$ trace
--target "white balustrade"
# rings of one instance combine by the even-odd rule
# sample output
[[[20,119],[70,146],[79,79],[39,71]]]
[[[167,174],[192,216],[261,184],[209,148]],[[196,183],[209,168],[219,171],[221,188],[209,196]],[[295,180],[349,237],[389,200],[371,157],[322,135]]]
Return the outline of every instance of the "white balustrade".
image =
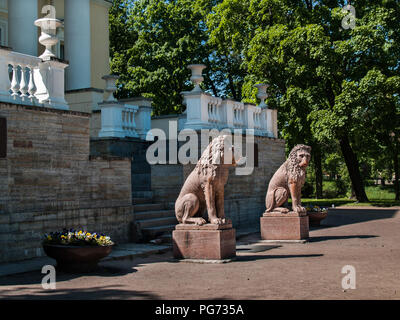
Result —
[[[101,129],[99,133],[99,137],[114,137],[125,138],[126,134],[123,127],[123,113],[125,105],[117,101],[105,101],[98,104],[101,110]]]
[[[221,123],[222,123],[221,112],[221,105],[222,99],[217,98],[215,97],[209,96],[207,106],[208,104],[208,121],[217,125]]]
[[[38,100],[35,95],[37,90],[35,82],[34,73],[41,63],[41,59],[39,58],[19,53],[6,49],[0,49],[0,100],[4,102],[9,102],[21,104],[22,103],[33,105],[37,104]]]
[[[235,101],[233,105],[233,120],[234,128],[241,129],[245,128],[247,124],[246,125],[245,108],[244,103]]]
[[[204,65],[189,66],[193,73],[191,79],[195,84],[195,89],[189,92],[182,92],[184,104],[186,105],[186,110],[184,113],[186,120],[183,129],[191,129],[196,130],[216,128],[220,130],[225,129],[243,129],[254,129],[255,134],[261,136],[277,137],[277,111],[268,108],[264,101],[268,96],[267,92],[268,84],[257,84],[258,92],[257,96],[262,102],[257,106],[251,104],[247,104],[229,99],[222,100],[221,98],[211,96],[211,95],[202,91],[200,85],[202,79],[200,71],[204,69]]]
[[[60,26],[61,22],[55,19],[44,18],[35,21],[35,25],[42,28],[42,34],[39,39],[42,44],[46,45],[46,52],[40,57],[34,56],[17,52],[13,52],[10,48],[0,48],[0,101],[5,102],[20,104],[34,105],[66,110],[70,108],[65,100],[64,69],[69,65],[64,62],[54,58],[50,50],[52,44],[54,44],[59,40],[54,36],[50,37],[48,27],[48,25],[52,26],[54,21],[54,33],[56,32],[56,28]]]
[[[141,98],[142,97],[125,99],[119,101],[114,98],[114,92],[117,90],[116,83],[119,77],[115,75],[108,75],[103,77],[106,82],[106,87],[107,97],[103,102],[98,104],[101,110],[101,129],[99,133],[99,137],[139,138],[145,140],[148,132],[151,128],[151,114],[152,110],[151,103],[151,99]]]
[[[139,110],[138,106],[129,105],[125,105],[125,106],[122,112],[122,127],[125,133],[125,136],[129,137],[133,137],[137,138],[138,137],[138,133],[136,131],[135,113]]]
[[[139,106],[130,104],[126,104],[124,100],[122,101],[104,101],[98,104],[101,110],[101,129],[99,133],[99,137],[139,138],[145,140],[148,132],[151,128],[151,112],[152,108],[148,106]]]

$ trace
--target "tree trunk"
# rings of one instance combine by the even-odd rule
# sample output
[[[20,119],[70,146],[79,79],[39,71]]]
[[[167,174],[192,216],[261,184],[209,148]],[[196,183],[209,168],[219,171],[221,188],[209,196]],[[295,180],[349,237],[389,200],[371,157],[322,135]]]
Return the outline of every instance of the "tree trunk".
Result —
[[[347,135],[343,135],[339,141],[341,150],[346,164],[355,194],[356,198],[359,202],[369,202],[368,198],[366,194],[362,178],[360,172],[359,163],[356,155],[352,149]]]
[[[399,169],[398,152],[398,148],[396,148],[393,159],[393,163],[395,174],[395,179],[394,183],[395,191],[395,200],[400,200],[400,196],[399,176]]]
[[[313,148],[314,160],[315,171],[316,193],[316,198],[319,199],[323,198],[323,186],[322,165],[322,161],[321,150],[319,146],[314,144]]]

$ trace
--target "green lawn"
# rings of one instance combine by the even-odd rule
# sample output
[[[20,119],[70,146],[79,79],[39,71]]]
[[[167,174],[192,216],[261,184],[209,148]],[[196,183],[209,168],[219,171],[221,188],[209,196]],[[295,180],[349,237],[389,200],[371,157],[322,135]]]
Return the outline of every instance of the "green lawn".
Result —
[[[395,201],[395,194],[393,186],[384,186],[386,187],[378,186],[367,186],[366,191],[368,198],[371,202],[363,203],[357,202],[356,200],[345,198],[327,198],[323,199],[303,198],[301,203],[305,205],[309,204],[313,204],[324,207],[331,207],[334,203],[335,207],[342,206],[364,206],[383,207],[400,206],[400,201]]]

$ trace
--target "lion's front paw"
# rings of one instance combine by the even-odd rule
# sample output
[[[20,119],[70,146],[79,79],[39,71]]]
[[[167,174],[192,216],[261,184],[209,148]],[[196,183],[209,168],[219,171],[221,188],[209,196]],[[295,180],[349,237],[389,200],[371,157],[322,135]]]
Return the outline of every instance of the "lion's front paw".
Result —
[[[307,210],[303,207],[299,205],[300,206],[293,207],[293,211],[299,213],[305,213],[306,211]]]
[[[212,219],[210,219],[210,223],[213,224],[220,225],[224,223],[224,222],[222,221],[226,219],[214,218]]]
[[[200,218],[196,219],[196,220],[195,224],[200,226],[205,224],[207,223],[205,219],[201,218]]]

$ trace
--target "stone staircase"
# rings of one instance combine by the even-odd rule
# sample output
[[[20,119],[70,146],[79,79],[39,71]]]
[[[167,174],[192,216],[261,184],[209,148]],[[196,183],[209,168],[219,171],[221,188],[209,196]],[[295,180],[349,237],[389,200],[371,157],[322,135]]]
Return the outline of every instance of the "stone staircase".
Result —
[[[152,198],[133,198],[134,211],[136,223],[136,230],[140,241],[144,242],[148,242],[155,239],[160,239],[159,242],[170,242],[172,234],[172,231],[177,223],[178,223],[175,216],[175,211],[171,209],[167,209],[163,203],[154,203]]]

